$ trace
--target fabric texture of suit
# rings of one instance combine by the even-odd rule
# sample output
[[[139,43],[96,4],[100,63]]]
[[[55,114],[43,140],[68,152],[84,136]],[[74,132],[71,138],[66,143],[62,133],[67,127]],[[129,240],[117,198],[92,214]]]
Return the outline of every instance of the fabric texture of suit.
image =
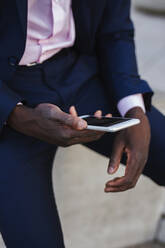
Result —
[[[165,125],[165,118],[161,113],[151,106],[152,91],[146,82],[140,79],[137,70],[134,42],[134,28],[129,16],[130,0],[73,0],[72,4],[76,27],[76,41],[74,47],[63,50],[52,58],[41,65],[27,68],[18,66],[25,48],[27,19],[27,0],[1,0],[0,5],[0,125],[1,132],[0,139],[0,155],[1,159],[0,168],[0,181],[1,185],[0,192],[0,231],[8,248],[55,248],[65,248],[52,185],[52,166],[57,147],[17,132],[4,123],[7,119],[9,114],[18,102],[22,101],[28,106],[33,108],[40,103],[48,102],[59,105],[66,113],[70,105],[75,104],[79,115],[91,114],[98,109],[102,109],[104,114],[109,112],[116,113],[116,103],[123,97],[137,93],[144,93],[144,98],[147,110],[152,110],[147,113],[151,124],[152,136],[149,159],[144,172],[148,176],[161,185],[165,185],[164,179],[165,169],[164,165],[165,159],[164,149],[165,145],[165,136],[159,133]],[[97,152],[105,156],[110,156],[114,135],[107,134],[100,140],[86,145]],[[158,123],[161,128],[156,128]]]
[[[112,106],[116,106],[117,102],[124,97],[133,94],[140,93],[144,93],[144,99],[146,104],[146,108],[149,109],[152,92],[147,83],[139,77],[137,70],[134,42],[134,30],[133,25],[130,19],[130,0],[122,0],[114,1],[102,0],[101,2],[98,0],[73,0],[72,3],[73,12],[76,26],[76,41],[74,47],[79,53],[85,55],[86,71],[93,67],[97,62],[99,65],[99,72],[102,79],[107,86],[112,103]],[[26,100],[6,86],[5,81],[11,79],[22,56],[25,48],[27,21],[27,0],[2,0],[0,4],[0,74],[0,128],[2,128],[5,121],[17,102]],[[79,70],[81,72],[81,64]]]

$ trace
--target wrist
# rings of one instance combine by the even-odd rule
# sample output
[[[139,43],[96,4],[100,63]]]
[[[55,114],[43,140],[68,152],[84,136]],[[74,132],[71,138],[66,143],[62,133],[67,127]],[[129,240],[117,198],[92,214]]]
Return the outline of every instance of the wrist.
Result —
[[[35,120],[35,116],[34,111],[32,108],[27,107],[23,105],[17,105],[13,110],[9,116],[8,121],[7,119],[7,124],[13,128],[18,129],[21,127],[22,129],[26,123],[30,121]]]
[[[145,115],[146,117],[145,113],[141,107],[135,107],[131,109],[126,113],[125,117],[130,118],[139,118],[140,119],[144,117]]]
[[[140,134],[143,134],[143,140],[147,139],[148,144],[149,144],[151,135],[151,130],[149,121],[147,116],[142,109],[143,108],[138,107],[134,107],[136,108],[133,108],[127,112],[126,117],[129,118],[135,118],[140,120],[140,124],[136,126],[132,127],[135,131],[137,129],[141,132],[143,132]],[[132,133],[132,129],[131,128],[129,129],[128,127],[128,130],[131,130]]]

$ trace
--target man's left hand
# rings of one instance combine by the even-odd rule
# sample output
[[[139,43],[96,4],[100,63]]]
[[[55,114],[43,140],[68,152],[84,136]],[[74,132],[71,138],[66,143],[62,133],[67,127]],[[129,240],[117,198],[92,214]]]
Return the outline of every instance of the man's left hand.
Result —
[[[108,174],[114,174],[118,170],[123,154],[126,153],[127,157],[126,167],[124,176],[116,178],[106,183],[105,190],[106,193],[111,192],[120,192],[125,191],[129,189],[134,188],[144,168],[148,158],[148,154],[150,141],[150,125],[147,117],[139,106],[129,110],[125,117],[132,118],[136,118],[140,119],[141,123],[140,124],[126,129],[119,132],[116,136],[114,143],[110,161],[108,168]]]

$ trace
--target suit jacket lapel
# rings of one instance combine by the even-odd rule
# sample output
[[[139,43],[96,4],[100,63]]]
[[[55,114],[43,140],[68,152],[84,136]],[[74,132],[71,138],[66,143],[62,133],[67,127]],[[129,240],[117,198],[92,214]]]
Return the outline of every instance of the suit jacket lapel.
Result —
[[[91,2],[88,0],[72,0],[72,6],[73,14],[75,22],[76,32],[76,46],[81,47],[79,46],[84,47],[86,43],[89,44],[88,40],[90,36],[90,26],[91,28],[90,22],[91,16],[89,13],[90,9],[88,5],[88,1]]]
[[[18,8],[18,12],[20,20],[24,34],[26,34],[27,20],[27,0],[16,0],[17,8]]]
[[[75,44],[79,49],[80,47],[82,51],[87,48],[90,49],[90,44],[92,47],[92,44],[97,27],[99,21],[103,12],[103,10],[105,6],[106,0],[72,0],[72,8],[75,21],[76,31],[76,44]]]

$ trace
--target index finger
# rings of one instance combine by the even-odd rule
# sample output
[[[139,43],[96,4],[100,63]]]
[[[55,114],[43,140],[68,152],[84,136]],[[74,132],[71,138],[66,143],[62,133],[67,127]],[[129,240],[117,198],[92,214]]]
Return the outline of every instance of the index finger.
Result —
[[[134,159],[134,157],[133,153],[131,154],[129,154],[127,161],[127,167],[126,165],[125,175],[119,178],[116,178],[108,182],[107,182],[106,186],[106,190],[110,192],[117,192],[126,190],[134,187],[135,186],[137,181],[140,176],[141,172],[141,161]]]

